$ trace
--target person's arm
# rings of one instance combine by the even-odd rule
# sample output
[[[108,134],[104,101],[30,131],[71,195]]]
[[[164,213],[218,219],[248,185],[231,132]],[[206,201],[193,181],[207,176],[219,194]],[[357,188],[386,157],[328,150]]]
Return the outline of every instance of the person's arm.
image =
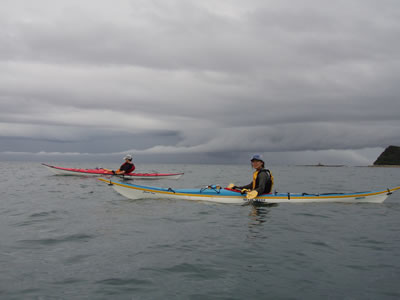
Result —
[[[126,165],[125,163],[120,166],[120,167],[115,173],[119,175],[122,175],[126,173]]]
[[[252,181],[250,184],[243,186],[236,186],[236,189],[242,190],[243,189],[252,189]]]

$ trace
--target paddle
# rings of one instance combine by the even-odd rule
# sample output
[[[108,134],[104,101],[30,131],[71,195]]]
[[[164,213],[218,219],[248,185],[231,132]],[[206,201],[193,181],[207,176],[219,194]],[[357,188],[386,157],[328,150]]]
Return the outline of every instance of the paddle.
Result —
[[[242,189],[241,193],[243,194],[246,193],[246,198],[249,199],[253,199],[257,197],[258,193],[256,190],[253,190],[251,191],[247,189]],[[226,187],[233,190],[236,186],[232,183],[231,183]]]
[[[109,170],[111,169],[101,168],[104,170],[110,172],[112,172],[112,174],[107,174],[110,175],[120,175],[124,176],[126,174],[130,174],[128,173],[119,173],[121,174],[117,173],[119,171]]]
[[[113,173],[111,174],[106,174],[109,175],[119,175],[115,173],[116,172],[110,169],[102,168],[104,170]]]
[[[256,190],[251,190],[253,191],[248,191],[246,195],[246,198],[249,199],[253,199],[257,197],[258,193]]]

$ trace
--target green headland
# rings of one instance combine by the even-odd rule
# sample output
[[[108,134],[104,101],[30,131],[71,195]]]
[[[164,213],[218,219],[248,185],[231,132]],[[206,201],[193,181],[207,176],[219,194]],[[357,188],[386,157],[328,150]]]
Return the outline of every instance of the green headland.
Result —
[[[373,165],[376,166],[387,166],[385,165],[391,166],[396,165],[400,165],[400,147],[391,145],[386,148],[377,159],[374,163]]]

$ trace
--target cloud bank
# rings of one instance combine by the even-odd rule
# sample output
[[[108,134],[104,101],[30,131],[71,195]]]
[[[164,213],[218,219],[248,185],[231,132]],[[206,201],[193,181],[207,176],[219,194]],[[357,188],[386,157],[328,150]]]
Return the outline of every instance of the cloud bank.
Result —
[[[80,153],[83,158],[92,155],[115,155],[128,152],[173,161],[197,161],[199,157],[210,162],[244,161],[252,152],[264,153],[277,163],[288,161],[295,163],[324,162],[370,164],[387,145],[400,143],[399,99],[400,57],[400,2],[387,0],[347,1],[254,1],[145,1],[41,1],[6,0],[1,2],[0,19],[0,158],[25,153],[45,155]]]

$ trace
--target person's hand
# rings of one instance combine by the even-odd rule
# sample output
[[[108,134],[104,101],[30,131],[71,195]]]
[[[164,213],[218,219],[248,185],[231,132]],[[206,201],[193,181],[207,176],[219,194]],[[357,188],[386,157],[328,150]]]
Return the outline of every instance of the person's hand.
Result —
[[[257,197],[258,193],[256,190],[251,190],[253,191],[248,191],[246,197],[248,199],[253,199]]]
[[[245,188],[241,190],[241,194],[244,194],[248,192],[249,190],[250,189],[245,189]]]
[[[233,184],[235,183],[230,183],[227,187],[229,189],[233,189],[237,187]]]

